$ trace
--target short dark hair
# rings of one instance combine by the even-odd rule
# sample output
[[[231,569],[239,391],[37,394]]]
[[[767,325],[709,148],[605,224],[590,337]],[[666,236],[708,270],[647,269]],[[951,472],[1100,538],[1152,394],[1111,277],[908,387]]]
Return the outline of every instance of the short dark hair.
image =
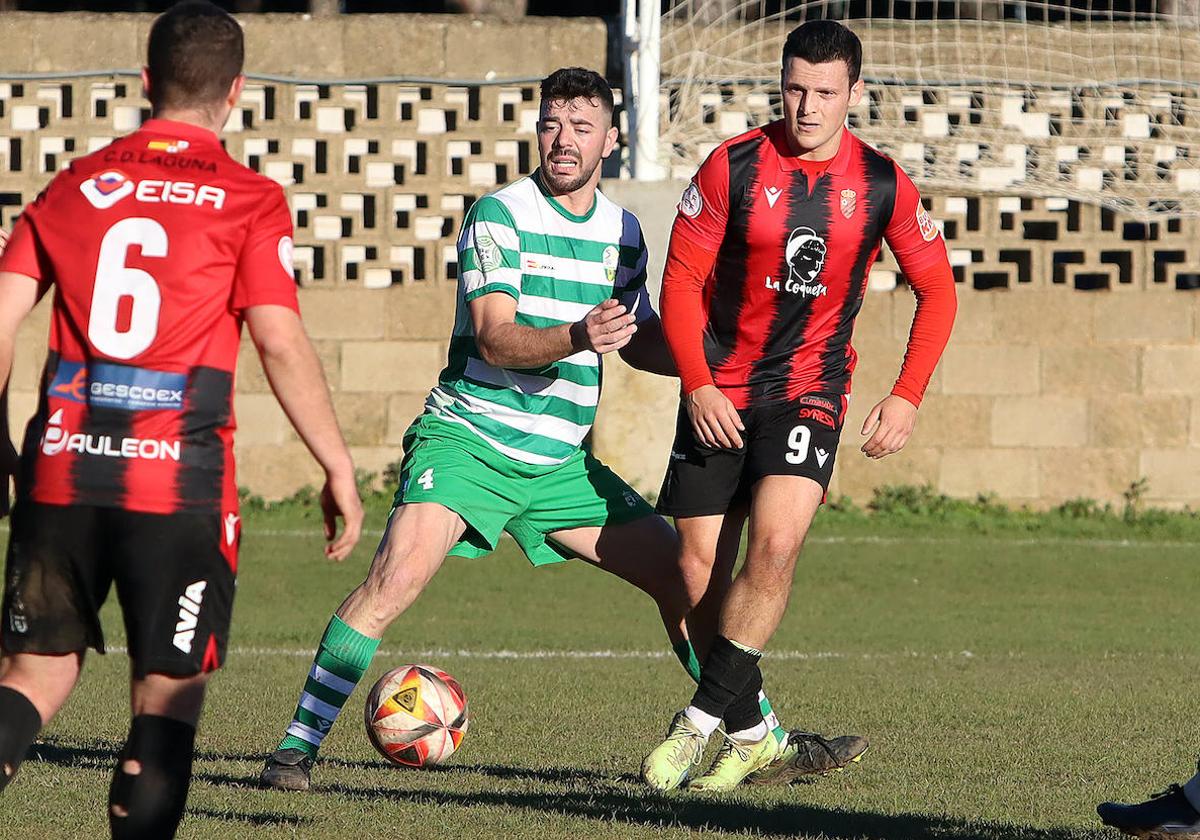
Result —
[[[154,21],[149,34],[147,65],[150,81],[149,97],[154,108],[201,108],[211,106],[226,97],[234,79],[242,72],[244,57],[244,40],[241,27],[232,16],[207,0],[185,0],[171,7]]]
[[[541,82],[540,95],[542,102],[555,101],[570,101],[577,98],[584,98],[590,101],[599,100],[601,104],[610,115],[615,111],[613,92],[607,81],[598,73],[592,70],[580,67],[570,67],[557,69]]]
[[[792,30],[787,37],[782,52],[782,64],[785,69],[789,59],[795,57],[812,64],[842,61],[846,64],[851,85],[857,82],[860,76],[862,60],[862,45],[860,39],[849,29],[834,20],[811,20]]]

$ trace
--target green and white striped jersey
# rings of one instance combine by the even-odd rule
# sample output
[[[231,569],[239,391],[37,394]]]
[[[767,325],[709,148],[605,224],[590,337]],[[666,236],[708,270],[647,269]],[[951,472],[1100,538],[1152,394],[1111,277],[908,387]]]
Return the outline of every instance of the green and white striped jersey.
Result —
[[[654,315],[646,287],[646,248],[637,218],[597,192],[592,208],[584,216],[573,215],[544,190],[537,172],[475,202],[464,220],[458,243],[459,277],[457,312],[447,363],[426,403],[426,411],[446,420],[464,425],[503,455],[526,464],[546,467],[560,464],[577,452],[593,424],[601,389],[602,367],[598,353],[583,351],[541,368],[516,370],[491,366],[480,356],[467,303],[483,295],[502,292],[517,300],[516,324],[540,328],[576,322],[604,299],[616,297],[641,322]]]

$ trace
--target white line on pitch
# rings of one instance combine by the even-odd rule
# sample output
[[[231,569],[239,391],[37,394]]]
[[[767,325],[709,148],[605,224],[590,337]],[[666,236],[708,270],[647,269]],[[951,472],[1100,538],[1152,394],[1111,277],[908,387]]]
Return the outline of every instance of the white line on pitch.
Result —
[[[1190,549],[1200,548],[1200,541],[1176,540],[1105,539],[1095,538],[1047,537],[1043,538],[1031,537],[1021,538],[992,535],[963,534],[956,536],[941,537],[919,536],[814,536],[807,539],[805,544],[830,545],[894,545],[909,544],[932,545],[954,545],[966,542],[1030,547],[1047,546],[1075,546],[1091,548],[1137,549],[1148,548],[1167,548]],[[322,539],[322,532],[315,530],[283,529],[258,529],[250,525],[243,534],[248,538],[299,538]],[[382,535],[382,531],[363,532],[363,538],[379,539]],[[10,530],[7,524],[0,524],[0,534]],[[500,539],[511,540],[510,535],[503,531]]]
[[[441,648],[420,650],[380,649],[375,656],[393,659],[403,657],[411,661],[454,658],[492,660],[649,660],[672,659],[675,655],[669,651],[661,650],[482,650]],[[780,650],[767,653],[769,660],[856,660],[929,659],[933,660],[954,659],[973,659],[977,656],[969,650],[934,653],[907,651],[888,653],[852,653],[825,651]],[[309,648],[245,647],[235,646],[228,653],[230,658],[248,657],[272,657],[311,658],[315,651]],[[109,646],[108,651],[114,653],[127,653],[125,646]],[[1012,653],[1007,658],[1020,656]]]
[[[936,545],[948,545],[966,542],[981,542],[1019,546],[1075,546],[1101,548],[1144,548],[1153,547],[1194,549],[1200,547],[1200,541],[1115,539],[1056,537],[1037,538],[1033,537],[1021,538],[992,535],[965,534],[960,536],[939,537],[919,536],[814,536],[807,539],[806,544],[834,545],[847,544],[886,545],[909,544]],[[318,531],[255,529],[251,526],[245,532],[248,537],[319,538],[323,535]],[[382,536],[382,531],[373,533],[376,539]],[[501,539],[512,539],[505,531]],[[372,535],[364,532],[364,538]]]

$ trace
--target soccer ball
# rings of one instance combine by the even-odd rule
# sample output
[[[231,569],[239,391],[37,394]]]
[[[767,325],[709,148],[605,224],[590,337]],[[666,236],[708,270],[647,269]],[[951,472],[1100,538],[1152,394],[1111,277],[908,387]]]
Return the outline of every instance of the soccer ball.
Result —
[[[446,760],[460,745],[468,727],[467,698],[459,683],[447,673],[429,665],[404,665],[388,672],[375,683],[368,696],[365,708],[365,724],[369,740],[382,755],[394,764],[410,767],[419,767],[438,764]]]

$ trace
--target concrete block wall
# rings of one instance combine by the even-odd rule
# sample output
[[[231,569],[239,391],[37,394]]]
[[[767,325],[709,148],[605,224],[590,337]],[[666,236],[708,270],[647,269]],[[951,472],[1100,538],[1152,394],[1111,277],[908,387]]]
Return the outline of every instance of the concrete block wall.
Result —
[[[881,484],[927,482],[954,496],[993,492],[1007,500],[1045,506],[1083,495],[1116,503],[1129,483],[1146,476],[1149,502],[1175,507],[1200,504],[1200,320],[1194,295],[1200,244],[1196,221],[1128,222],[1110,212],[1065,200],[926,189],[934,216],[944,221],[960,284],[960,317],[950,349],[931,385],[913,441],[904,453],[875,463],[857,453],[861,418],[889,389],[899,367],[914,302],[884,259],[854,336],[861,360],[833,490],[863,501]],[[306,183],[290,183],[299,249],[324,250],[325,282],[314,278],[315,255],[302,274],[301,305],[357,463],[376,473],[400,457],[402,435],[444,362],[456,293],[445,255],[466,204],[450,200],[488,192],[495,184],[472,183],[473,166],[515,160],[505,142],[528,137],[529,84],[470,98],[484,89],[450,84],[422,89],[379,86],[375,123],[370,125],[370,88],[276,85],[271,112],[266,86],[246,105],[239,128],[227,136],[234,156],[277,173],[304,162]],[[285,16],[247,18],[249,67],[257,72],[329,78],[408,73],[456,79],[542,74],[566,62],[602,67],[605,29],[598,21],[500,23],[416,16],[315,21]],[[2,73],[138,66],[150,20],[145,16],[51,16],[0,15],[5,42],[27,46],[0,55],[0,161],[10,170],[0,201],[4,225],[65,160],[117,131],[115,108],[141,108],[135,87],[118,96],[96,80],[5,86]],[[678,384],[641,374],[612,359],[594,439],[597,452],[642,491],[657,492],[673,435]],[[320,477],[275,403],[251,346],[242,348],[237,400],[240,483],[267,497],[281,497]],[[604,189],[641,217],[651,251],[650,276],[658,278],[680,183],[642,185],[612,181]],[[11,412],[15,437],[34,408],[47,328],[45,303],[21,333],[12,380]],[[380,166],[410,160],[407,141],[430,142],[426,171],[403,182],[371,186]],[[377,289],[363,288],[365,272],[414,260],[413,250],[425,249],[426,279],[416,282],[411,271]],[[422,108],[474,121],[462,139],[420,128]],[[364,200],[374,194],[377,215],[397,220],[386,230],[368,228]],[[317,177],[308,141],[327,142],[328,170]],[[480,144],[480,151],[450,148],[459,139]],[[64,85],[70,88],[74,107],[63,108]],[[515,50],[513,43],[537,43],[539,49]],[[404,102],[417,103],[406,120]]]

